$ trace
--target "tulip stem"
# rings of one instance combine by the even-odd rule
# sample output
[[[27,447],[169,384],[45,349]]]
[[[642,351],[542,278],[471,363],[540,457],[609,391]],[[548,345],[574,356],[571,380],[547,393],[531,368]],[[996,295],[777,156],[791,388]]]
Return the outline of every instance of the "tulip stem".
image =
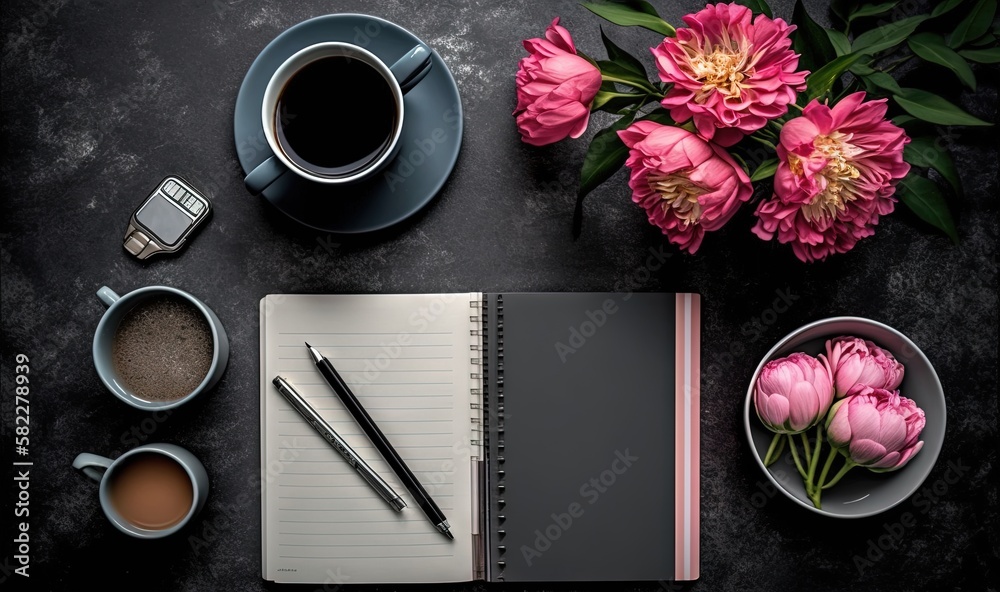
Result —
[[[803,442],[805,461],[807,467],[812,465],[812,453],[810,443],[808,437],[805,432],[800,433]]]
[[[820,475],[818,482],[818,488],[821,490],[826,488],[825,481],[830,470],[837,455],[837,449],[831,446],[831,449]]]
[[[784,446],[784,441],[783,434],[776,433],[773,438],[770,444],[764,459],[764,463],[765,467],[769,466],[775,462],[779,458]]]
[[[807,478],[807,474],[803,468],[798,453],[795,443],[793,435],[789,434],[787,440],[788,438],[788,444],[790,448],[794,462],[802,478],[805,479]]]
[[[837,483],[848,471],[858,465],[850,460],[846,458],[845,464],[840,470],[832,479],[829,483],[822,485],[822,489],[826,489],[831,487]]]
[[[815,507],[820,508],[820,498],[822,488],[818,486],[814,481],[822,444],[822,426],[818,423],[815,449],[812,451],[811,460],[809,464],[808,475],[805,486],[808,495],[813,502]],[[803,437],[808,444],[808,439],[803,431]]]

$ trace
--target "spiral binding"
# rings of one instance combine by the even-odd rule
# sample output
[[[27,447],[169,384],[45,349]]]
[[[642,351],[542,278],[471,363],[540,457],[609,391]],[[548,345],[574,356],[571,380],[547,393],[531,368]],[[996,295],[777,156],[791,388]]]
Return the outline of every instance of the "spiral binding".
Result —
[[[504,321],[503,295],[499,293],[496,297],[496,363],[494,384],[496,389],[496,407],[494,411],[497,439],[496,446],[497,454],[495,459],[497,468],[495,481],[497,497],[495,513],[498,525],[503,523],[505,516],[500,513],[505,505],[503,495],[505,488],[504,451],[505,445],[503,436],[504,430]],[[505,533],[504,529],[497,529],[497,581],[503,581],[504,577],[506,545],[502,544]]]
[[[476,461],[483,459],[483,447],[484,443],[483,432],[484,409],[483,398],[485,379],[485,361],[483,353],[485,349],[485,325],[481,314],[471,314],[469,318],[471,326],[479,328],[470,329],[470,352],[475,352],[470,358],[471,365],[479,368],[478,372],[470,372],[470,405],[472,428],[470,436],[471,452],[471,460]],[[470,297],[470,309],[477,312],[483,304],[473,293]]]

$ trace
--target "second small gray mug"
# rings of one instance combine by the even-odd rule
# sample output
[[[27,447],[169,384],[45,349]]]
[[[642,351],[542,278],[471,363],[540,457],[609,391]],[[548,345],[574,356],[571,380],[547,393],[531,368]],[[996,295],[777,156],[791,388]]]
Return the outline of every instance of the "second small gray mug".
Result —
[[[140,288],[121,296],[106,286],[97,291],[97,296],[108,308],[101,319],[95,333],[92,350],[95,367],[101,381],[114,395],[131,406],[146,410],[165,410],[177,407],[210,389],[220,380],[227,366],[230,348],[227,334],[221,322],[214,312],[200,300],[185,291],[170,287],[157,285]],[[114,339],[120,324],[127,314],[138,305],[150,299],[164,296],[173,296],[191,304],[204,318],[212,333],[213,347],[211,364],[205,376],[196,387],[184,396],[174,400],[160,401],[145,399],[129,389],[116,371],[113,356]]]
[[[107,517],[121,532],[140,539],[154,539],[166,537],[182,529],[203,507],[207,499],[209,488],[208,475],[202,463],[190,452],[176,444],[145,444],[134,448],[114,460],[90,453],[81,453],[74,459],[73,466],[100,484],[99,497],[101,507]],[[162,520],[155,524],[145,524],[142,519]]]

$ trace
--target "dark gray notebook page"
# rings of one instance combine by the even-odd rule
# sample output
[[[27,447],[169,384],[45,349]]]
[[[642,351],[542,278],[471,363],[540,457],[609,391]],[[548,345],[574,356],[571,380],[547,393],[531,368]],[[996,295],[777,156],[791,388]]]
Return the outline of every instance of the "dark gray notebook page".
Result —
[[[505,537],[492,543],[505,546],[505,551],[492,550],[493,561],[504,560],[504,568],[493,567],[493,579],[502,573],[504,581],[670,580],[674,573],[674,449],[675,295],[671,294],[624,294],[564,293],[560,294],[503,294],[504,382],[504,462],[491,468],[502,470],[504,507],[493,512],[504,515]],[[490,491],[496,496],[497,473]]]

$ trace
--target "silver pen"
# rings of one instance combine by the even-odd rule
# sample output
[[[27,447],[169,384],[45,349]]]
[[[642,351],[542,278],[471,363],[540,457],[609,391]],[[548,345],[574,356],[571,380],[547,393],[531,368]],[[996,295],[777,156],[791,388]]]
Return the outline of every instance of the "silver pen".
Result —
[[[336,450],[341,454],[344,458],[377,493],[397,512],[406,507],[406,503],[334,430],[284,378],[276,376],[272,382],[280,393],[303,418]]]

